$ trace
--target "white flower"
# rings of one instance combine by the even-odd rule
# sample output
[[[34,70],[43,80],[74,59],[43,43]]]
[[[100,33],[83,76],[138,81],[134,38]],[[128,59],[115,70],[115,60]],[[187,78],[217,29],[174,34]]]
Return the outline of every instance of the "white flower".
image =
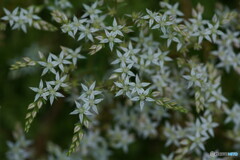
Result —
[[[179,4],[180,3],[176,3],[173,5],[170,4],[165,2],[160,2],[160,3],[162,7],[166,7],[167,9],[168,10],[164,13],[167,15],[172,16],[183,16],[184,14],[180,11],[178,10]]]
[[[39,87],[38,88],[34,87],[30,87],[30,89],[37,93],[35,96],[34,103],[36,101],[41,97],[45,99],[45,100],[48,98],[45,98],[49,95],[46,93],[46,88],[43,87],[43,81],[41,80],[39,84]]]
[[[13,29],[21,29],[26,33],[27,32],[27,28],[26,23],[27,25],[28,21],[23,12],[20,12],[20,15],[16,17],[15,18],[15,23],[12,28]]]
[[[158,23],[151,28],[154,29],[162,29],[160,30],[164,33],[162,34],[166,34],[166,29],[167,31],[166,27],[170,26],[172,23],[172,22],[167,20],[167,15],[166,14],[160,15],[159,15],[155,17],[155,21]]]
[[[109,43],[110,50],[112,51],[114,46],[114,43],[121,43],[122,41],[118,38],[116,38],[117,34],[114,32],[113,31],[109,32],[106,30],[105,29],[106,38],[103,39],[101,36],[97,37],[100,41],[100,43]]]
[[[151,27],[153,25],[154,21],[158,14],[158,13],[150,11],[151,10],[146,9],[147,13],[149,14],[144,16],[141,18],[149,20],[149,27]]]
[[[115,85],[119,88],[121,89],[115,94],[116,97],[124,94],[128,96],[129,94],[130,96],[130,89],[129,76],[124,77],[126,78],[123,77],[123,80],[120,82],[114,82]]]
[[[168,51],[162,52],[158,47],[157,53],[154,53],[159,56],[152,62],[158,65],[162,68],[164,68],[164,63],[167,62],[172,61],[172,59],[171,58],[167,56],[169,52]]]
[[[150,97],[149,94],[150,89],[145,90],[143,89],[139,90],[137,93],[138,95],[133,97],[133,98],[130,99],[133,101],[140,101],[140,109],[142,110],[144,106],[144,103],[147,102],[151,102],[156,101]]]
[[[84,23],[88,20],[86,19],[78,19],[75,15],[73,18],[73,22],[69,25],[73,28],[70,30],[73,30],[74,36],[77,32],[78,31],[79,31],[81,26],[84,24],[82,23]]]
[[[121,47],[121,48],[126,54],[128,51],[129,55],[129,56],[132,60],[132,62],[133,60],[136,64],[138,60],[137,55],[140,51],[142,49],[137,48],[133,48],[131,40],[128,45],[128,48]]]
[[[104,21],[107,15],[105,14],[106,15],[97,16],[89,20],[91,21],[88,23],[91,23],[94,28],[103,29],[105,28],[105,21]]]
[[[237,103],[235,103],[231,109],[226,108],[224,109],[227,115],[227,116],[224,122],[227,123],[231,122],[231,121],[235,123],[236,126],[240,127],[240,105]]]
[[[175,43],[181,44],[181,43],[177,36],[177,33],[168,29],[167,28],[167,33],[159,37],[166,39],[167,39],[167,46],[169,47],[171,45],[172,41],[177,42]]]
[[[117,53],[118,58],[111,63],[114,64],[119,64],[117,63],[123,64],[121,63],[130,64],[134,62],[130,59],[129,52],[127,52],[123,54],[118,50],[116,51]]]
[[[140,135],[144,138],[150,137],[151,136],[155,136],[157,135],[157,131],[156,128],[158,124],[157,122],[153,121],[143,112],[141,113],[143,113],[140,118],[139,123],[139,124],[140,125],[136,126],[136,130],[137,130],[139,135]]]
[[[87,57],[80,55],[82,54],[79,54],[81,50],[82,47],[81,46],[79,47],[74,50],[67,48],[63,47],[63,50],[66,51],[67,55],[66,59],[72,59],[73,65],[76,65],[77,64],[77,60],[80,59],[84,59]]]
[[[75,102],[77,109],[76,108],[73,112],[69,113],[72,115],[75,114],[79,114],[79,119],[81,123],[83,123],[84,115],[86,116],[93,115],[89,110],[90,108],[90,106],[84,105],[83,106],[79,103],[76,101]]]
[[[15,8],[13,12],[12,13],[6,9],[4,7],[4,10],[5,14],[7,15],[1,18],[2,19],[6,21],[9,21],[10,25],[12,28],[13,29],[22,29],[26,34],[27,30],[27,25],[31,26],[34,20],[38,20],[41,19],[40,17],[34,14],[34,7],[30,6],[28,10],[21,8]]]
[[[104,99],[95,99],[93,95],[89,96],[91,97],[86,98],[82,97],[81,100],[85,102],[84,103],[83,107],[87,107],[87,106],[91,107],[96,114],[98,114],[97,104],[98,104]]]
[[[194,18],[190,18],[189,21],[192,23],[193,31],[197,31],[198,29],[202,27],[209,22],[207,20],[203,20],[202,17],[202,13],[197,13],[197,14]]]
[[[69,86],[65,83],[64,82],[66,81],[67,75],[65,75],[61,77],[60,78],[58,71],[56,74],[55,81],[46,82],[48,83],[48,84],[57,86],[57,90],[58,89],[61,87],[66,88],[64,87],[68,87]]]
[[[167,84],[168,77],[165,77],[170,73],[163,74],[163,76],[160,72],[159,74],[152,76],[152,80],[154,84],[154,88],[157,88],[161,93],[163,89],[164,88],[168,85]]]
[[[23,13],[26,18],[26,19],[30,26],[32,25],[33,20],[38,20],[42,19],[38,16],[34,14],[34,7],[31,6],[28,10],[26,10],[21,8],[21,12],[23,12]]]
[[[188,135],[188,137],[192,142],[191,147],[190,145],[190,150],[192,150],[196,148],[199,148],[204,151],[205,149],[204,144],[203,144],[208,138],[209,137],[202,136],[198,133],[200,132],[196,132],[196,134],[194,136]]]
[[[222,38],[226,43],[227,46],[230,45],[234,44],[238,46],[239,46],[239,42],[240,44],[238,37],[240,34],[240,32],[234,32],[227,29],[227,33],[223,33],[221,36],[221,40]]]
[[[48,95],[50,100],[50,104],[52,105],[55,98],[60,97],[65,97],[59,92],[58,91],[58,86],[55,86],[54,88],[49,84],[47,82],[47,95]]]
[[[19,8],[17,6],[17,9],[16,7],[12,13],[8,10],[5,8],[3,8],[6,15],[7,16],[5,16],[0,19],[7,21],[9,21],[10,26],[14,26],[13,25],[16,20],[16,19],[18,12]]]
[[[66,56],[64,52],[62,51],[59,56],[58,58],[57,56],[52,54],[52,57],[55,61],[57,65],[61,70],[63,73],[64,71],[64,65],[69,64],[71,64],[71,62],[66,59]]]
[[[99,95],[103,92],[97,90],[93,90],[95,89],[96,82],[93,82],[90,86],[90,87],[85,86],[87,85],[81,84],[81,85],[83,89],[83,94],[78,98],[81,99],[87,97],[87,98],[92,97],[96,97],[94,96]]]
[[[204,27],[200,27],[200,30],[198,30],[194,33],[191,35],[197,37],[198,39],[198,44],[201,44],[204,38],[205,39],[206,39],[211,42],[211,40],[210,36],[211,32],[208,28],[206,30]]]
[[[147,54],[144,54],[140,56],[146,60],[146,65],[149,65],[157,62],[158,60],[158,56],[159,58],[160,53],[154,53],[152,49],[153,48],[149,48]]]
[[[195,69],[192,69],[190,75],[184,75],[183,77],[189,81],[188,85],[188,89],[189,88],[194,85],[200,87],[201,87],[201,84],[200,79],[202,75],[200,73],[196,73]]]
[[[108,133],[110,138],[111,144],[112,146],[116,148],[122,148],[126,153],[128,150],[128,145],[132,143],[134,137],[128,133],[128,130],[120,129],[120,127],[119,126],[115,126],[115,128],[111,130],[110,129]]]
[[[117,24],[117,22],[115,18],[114,18],[113,22],[113,26],[110,26],[106,27],[106,29],[111,31],[115,34],[122,36],[124,36],[121,30],[123,27],[123,26]]]
[[[15,142],[7,141],[8,151],[6,153],[7,159],[10,160],[18,160],[29,159],[33,158],[33,149],[32,151],[31,147],[33,143],[31,140],[26,139],[24,133],[19,127],[18,129],[14,134],[13,133]]]
[[[80,37],[79,35],[78,41],[81,40],[86,37],[87,38],[91,41],[94,42],[94,40],[92,34],[96,32],[97,31],[99,30],[97,29],[96,29],[92,27],[88,26],[90,25],[83,26],[85,25],[81,25],[79,28],[79,29],[81,32],[80,33]]]
[[[72,4],[67,0],[55,0],[54,2],[55,6],[58,6],[62,9],[72,8]]]
[[[42,74],[42,76],[46,74],[46,73],[50,71],[55,74],[56,74],[56,71],[54,67],[58,65],[58,63],[57,62],[52,60],[52,58],[53,54],[50,53],[48,57],[47,62],[41,61],[38,62],[40,65],[44,67]]]
[[[90,16],[91,20],[92,19],[98,16],[98,14],[102,12],[101,10],[97,9],[98,1],[97,1],[90,6],[86,5],[87,4],[83,4],[83,6],[86,11],[84,14],[83,16],[82,14],[82,18],[84,18],[88,16]]]
[[[218,125],[218,123],[212,121],[212,116],[210,115],[206,118],[201,117],[202,124],[204,129],[212,136],[214,136],[213,128],[217,127]]]
[[[75,38],[76,30],[76,28],[71,26],[73,25],[70,23],[66,23],[68,24],[63,24],[61,27],[62,32],[65,33],[69,33],[67,34],[73,38]]]
[[[200,119],[196,119],[195,124],[194,122],[190,123],[188,128],[190,132],[196,134],[194,133],[198,133],[205,136],[208,136],[207,132],[206,128],[207,129],[205,125],[202,124],[204,123],[201,123]]]
[[[114,71],[114,72],[119,73],[121,73],[123,77],[128,76],[136,76],[134,74],[130,69],[132,68],[133,64],[129,64],[127,65],[124,63],[122,63],[120,67],[121,68],[119,68],[115,70]]]
[[[227,100],[222,94],[222,90],[223,89],[219,88],[218,89],[213,91],[212,93],[212,97],[207,101],[210,102],[216,102],[217,107],[220,108],[223,102],[227,102]]]
[[[219,30],[219,22],[217,22],[217,23],[213,25],[214,24],[208,23],[207,22],[208,26],[208,27],[211,33],[212,39],[215,44],[217,36],[218,35],[222,35],[223,33],[223,32]]]
[[[168,156],[163,154],[161,156],[162,160],[173,160],[174,156],[174,153],[169,154]]]
[[[145,87],[149,86],[150,84],[151,83],[141,82],[140,80],[138,76],[139,75],[136,75],[135,80],[135,82],[132,82],[128,84],[133,87],[132,92],[132,94],[136,92],[141,92],[141,90]]]
[[[164,133],[164,134],[167,138],[167,140],[165,144],[166,147],[170,146],[172,144],[176,145],[174,146],[178,146],[180,145],[179,142],[179,138],[180,138],[178,134],[177,135],[177,131],[176,126],[173,125],[172,127],[168,122],[165,124]]]
[[[152,72],[153,71],[149,69],[150,64],[147,63],[144,58],[143,59],[141,56],[140,61],[138,65],[137,63],[135,67],[140,70],[140,73],[146,73],[151,74]]]

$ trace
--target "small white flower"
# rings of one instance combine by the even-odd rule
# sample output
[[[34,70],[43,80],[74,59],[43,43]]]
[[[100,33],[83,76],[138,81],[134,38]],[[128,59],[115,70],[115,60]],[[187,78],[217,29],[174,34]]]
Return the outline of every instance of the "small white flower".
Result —
[[[58,91],[58,86],[55,86],[54,88],[49,84],[47,82],[47,95],[48,95],[50,100],[50,104],[52,105],[55,98],[60,97],[64,97],[64,95],[63,95],[59,92]]]
[[[93,42],[94,42],[93,35],[91,35],[97,31],[99,30],[97,29],[96,29],[92,27],[88,26],[90,25],[83,26],[85,25],[81,25],[79,28],[80,32],[80,37],[79,35],[78,41],[84,39],[82,38],[86,38]]]
[[[26,34],[27,30],[27,25],[28,21],[24,14],[22,13],[24,12],[20,12],[20,15],[16,17],[15,18],[15,23],[12,28],[13,29],[22,29]]]
[[[195,123],[193,122],[189,124],[189,131],[192,133],[198,133],[204,136],[208,136],[206,128],[203,124],[204,123],[201,123],[200,119],[196,119]]]
[[[67,75],[65,75],[62,77],[60,77],[58,71],[56,74],[55,81],[46,82],[48,83],[48,84],[57,86],[57,90],[58,89],[61,87],[64,88],[69,86],[65,83],[64,82],[66,81]]]
[[[14,26],[13,25],[16,20],[16,19],[18,12],[19,8],[17,6],[17,9],[16,7],[12,13],[8,10],[5,8],[3,8],[6,15],[7,16],[5,16],[0,19],[7,21],[9,21],[10,26]]]
[[[138,95],[130,99],[133,101],[140,101],[140,109],[142,110],[144,106],[145,102],[151,102],[156,101],[150,97],[149,94],[150,89],[144,90],[145,89],[141,89],[141,90],[138,91],[140,92],[137,92]]]
[[[57,9],[59,7],[62,9],[72,8],[72,4],[67,0],[55,0],[54,3],[56,7],[57,5]]]
[[[169,154],[168,156],[163,154],[161,156],[162,160],[173,160],[174,158],[174,153]]]
[[[192,69],[190,75],[184,75],[183,77],[190,82],[188,84],[188,88],[189,88],[194,85],[200,87],[201,87],[201,81],[200,83],[201,74],[200,73],[196,73],[195,69]]]
[[[133,138],[135,138],[130,134],[129,134],[127,130],[120,129],[120,127],[119,126],[115,126],[115,128],[110,130],[109,131],[108,133],[110,138],[111,144],[113,147],[118,148],[122,148],[126,153],[128,150],[128,145],[132,143],[133,142]]]
[[[177,43],[180,43],[180,41],[177,36],[177,33],[168,29],[166,34],[162,35],[161,38],[167,39],[167,45],[169,48],[172,42],[173,41]]]
[[[126,64],[130,64],[134,62],[130,59],[129,52],[127,52],[123,54],[118,50],[116,51],[117,53],[118,58],[112,62],[112,64],[116,64],[120,63],[121,64],[125,63]]]
[[[133,72],[132,73],[131,69],[133,65],[134,64],[130,64],[126,65],[125,63],[122,63],[120,67],[120,68],[117,69],[113,71],[117,73],[121,73],[123,77],[128,76],[135,76]]]
[[[102,101],[104,100],[102,99],[95,99],[93,95],[92,95],[88,98],[83,98],[82,96],[81,100],[85,102],[84,103],[83,107],[87,107],[87,106],[91,107],[96,114],[98,114],[97,104],[98,104]]]
[[[45,98],[49,95],[46,93],[46,88],[43,87],[43,81],[41,80],[39,84],[39,87],[38,88],[34,87],[30,87],[30,89],[37,93],[35,97],[34,102],[36,101],[41,97],[45,99],[45,100],[48,98]]]
[[[203,28],[205,27],[201,27],[200,30],[198,30],[194,33],[191,35],[197,37],[198,39],[198,44],[201,44],[204,38],[205,39],[206,39],[211,42],[211,38],[210,37],[211,31],[208,29]]]
[[[64,65],[71,64],[71,62],[66,59],[66,56],[64,52],[62,51],[59,56],[58,58],[57,56],[52,54],[52,57],[55,61],[57,65],[61,70],[63,73],[64,71]]]
[[[72,28],[74,35],[78,32],[76,31],[79,31],[81,26],[83,26],[84,23],[87,22],[87,19],[79,19],[75,16],[74,15],[72,23],[69,25],[71,25],[73,29]]]
[[[217,36],[218,35],[222,35],[223,33],[223,32],[219,30],[219,22],[217,22],[217,23],[213,25],[214,24],[208,23],[207,22],[208,26],[208,27],[211,33],[212,39],[215,44]]]
[[[81,85],[83,89],[84,93],[78,98],[81,99],[87,97],[87,98],[92,97],[96,97],[94,96],[99,95],[103,92],[96,90],[95,89],[96,82],[93,82],[90,86],[90,87],[85,86],[87,85],[81,84]]]
[[[235,123],[235,126],[238,126],[240,129],[240,105],[237,103],[235,103],[231,109],[226,108],[224,109],[227,115],[227,116],[224,122],[227,123],[231,122],[231,121]]]
[[[159,29],[164,33],[162,34],[166,34],[167,27],[173,24],[172,23],[172,22],[168,20],[167,19],[167,15],[165,14],[161,15],[159,15],[154,18],[157,23],[157,24],[152,27],[152,29]]]
[[[214,136],[214,132],[213,129],[218,126],[218,123],[212,121],[212,117],[210,114],[207,118],[201,117],[202,124],[204,129],[212,136]]]
[[[120,82],[114,82],[115,85],[119,88],[121,89],[115,94],[116,97],[124,94],[128,96],[129,94],[130,96],[130,89],[129,76],[124,77],[126,78],[123,77],[123,80]]]
[[[120,43],[123,41],[118,38],[116,38],[117,34],[114,32],[113,31],[109,32],[106,30],[105,29],[106,38],[102,38],[101,36],[97,37],[100,41],[100,43],[109,43],[110,50],[112,51],[114,46],[114,43]]]
[[[71,26],[73,25],[70,23],[66,23],[68,24],[63,24],[61,27],[62,32],[65,33],[69,33],[67,34],[73,38],[75,38],[76,30],[76,28]]]
[[[179,136],[177,133],[177,131],[176,126],[173,125],[172,127],[168,122],[165,124],[164,133],[164,134],[167,138],[167,140],[165,144],[166,147],[171,146],[169,145],[174,144],[175,146],[179,146],[180,145],[179,140],[180,137]]]
[[[165,2],[161,2],[161,6],[164,7],[168,8],[166,9],[168,10],[164,13],[167,15],[172,16],[183,16],[184,14],[180,11],[178,10],[179,4],[180,3],[176,3],[173,5],[170,4]]]
[[[219,89],[213,91],[212,94],[213,94],[212,97],[207,101],[210,102],[215,102],[218,108],[220,108],[223,102],[227,102],[227,99],[222,95],[222,91],[221,88],[217,88]]]
[[[53,54],[50,53],[48,57],[47,62],[41,61],[38,62],[40,65],[44,67],[42,74],[42,76],[46,74],[47,72],[51,71],[52,73],[56,74],[56,72],[55,67],[59,64],[57,62],[52,60],[52,58]]]
[[[154,53],[158,56],[156,56],[157,58],[152,62],[155,63],[157,66],[158,64],[161,68],[165,68],[164,67],[165,62],[173,61],[172,60],[171,58],[167,56],[169,52],[168,51],[162,52],[158,47],[158,49],[157,53]]]
[[[188,137],[192,142],[191,147],[190,145],[190,150],[192,150],[196,148],[199,148],[204,151],[205,149],[204,144],[203,144],[208,138],[209,137],[201,136],[197,131],[196,134],[193,136],[189,135]]]
[[[140,80],[138,76],[139,75],[136,75],[135,80],[135,82],[132,82],[128,84],[133,87],[132,92],[132,94],[136,92],[141,92],[141,90],[145,87],[149,86],[150,84],[151,83],[141,82]]]
[[[150,11],[151,10],[146,9],[146,10],[148,14],[148,15],[143,16],[142,18],[148,20],[149,20],[149,27],[151,27],[153,25],[154,21],[158,14],[158,13]]]
[[[121,30],[123,27],[123,26],[117,24],[117,22],[115,18],[114,17],[113,24],[112,25],[114,26],[110,26],[106,27],[106,29],[111,31],[116,34],[122,36],[124,36]]]
[[[158,58],[160,54],[161,53],[154,53],[152,49],[153,48],[149,48],[147,54],[145,54],[141,55],[142,58],[146,60],[146,65],[149,65],[157,62]]]
[[[79,119],[82,124],[83,122],[84,116],[94,115],[89,111],[90,107],[91,106],[83,105],[83,106],[79,103],[76,101],[75,102],[77,109],[76,108],[73,112],[69,113],[72,115],[77,114],[79,115]]]
[[[92,6],[89,6],[85,4],[83,4],[83,6],[86,11],[84,15],[82,15],[82,18],[84,18],[88,16],[90,16],[91,19],[93,19],[93,18],[98,16],[98,14],[102,12],[101,10],[97,9],[98,1],[96,1],[96,2],[91,5]]]
[[[74,50],[67,48],[63,47],[63,50],[66,51],[67,54],[66,59],[72,59],[73,65],[76,65],[77,64],[77,60],[80,59],[85,59],[86,57],[81,55],[80,53],[81,51],[82,46],[81,48],[81,46],[79,47]]]
[[[128,45],[128,48],[121,47],[121,48],[125,53],[129,53],[129,57],[133,60],[131,61],[134,61],[136,64],[138,60],[137,55],[140,51],[142,49],[137,48],[133,48],[131,40]]]
[[[28,10],[22,9],[21,8],[21,12],[23,12],[26,18],[26,19],[30,26],[32,25],[33,20],[38,20],[42,19],[38,16],[34,14],[34,7],[31,6]]]

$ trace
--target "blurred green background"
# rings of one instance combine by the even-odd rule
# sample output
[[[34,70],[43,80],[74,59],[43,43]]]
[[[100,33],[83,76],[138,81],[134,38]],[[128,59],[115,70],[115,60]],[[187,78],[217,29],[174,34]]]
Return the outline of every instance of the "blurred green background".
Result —
[[[33,70],[31,74],[26,74],[24,70],[19,73],[14,72],[9,70],[11,64],[25,56],[35,57],[38,50],[44,51],[47,50],[57,54],[60,50],[59,46],[61,45],[73,48],[80,44],[60,31],[53,32],[39,31],[34,29],[28,28],[28,33],[26,34],[21,31],[16,30],[12,31],[8,26],[6,31],[0,31],[0,160],[4,159],[7,148],[6,144],[6,140],[13,140],[12,133],[17,121],[24,127],[24,121],[27,105],[33,101],[34,96],[29,87],[38,85],[40,72],[37,70]],[[50,140],[62,146],[66,149],[70,143],[72,134],[72,129],[76,119],[69,115],[73,108],[66,106],[60,99],[53,107],[47,106],[42,109],[33,123],[32,127],[27,135],[29,139],[35,140],[35,146],[40,154],[44,153],[46,141]],[[163,142],[152,140],[143,140],[137,142],[130,146],[129,154],[125,155],[122,151],[116,151],[116,154],[111,158],[116,159],[159,159],[160,153],[165,151]],[[205,8],[204,17],[209,18],[213,15],[216,2],[220,2],[231,7],[229,8],[239,9],[239,0],[224,0],[220,1],[216,0],[170,0],[171,3],[179,2],[181,10],[185,13],[186,17],[189,17],[191,13],[191,8],[200,2]],[[158,0],[124,0],[128,5],[125,6],[119,9],[118,14],[120,16],[126,13],[130,13],[134,11],[140,11],[145,12],[146,8],[156,10],[160,9]],[[14,0],[0,0],[0,17],[4,16],[3,7],[13,10],[17,6],[25,8],[31,5],[41,5],[44,1],[34,0],[26,0],[22,1]],[[233,99],[240,99],[239,95],[240,91],[239,87],[235,87],[240,81],[236,81],[231,85],[223,86],[228,98]],[[84,0],[75,1],[71,0],[74,7],[73,12],[80,16],[82,12],[82,3],[89,3],[94,1]],[[95,68],[101,67],[103,71],[107,67],[106,64],[99,64],[100,60],[96,58],[105,57],[100,55],[99,57],[91,58],[88,63],[83,65],[85,67],[93,67],[92,64],[98,64],[94,66]],[[44,19],[50,22],[51,20],[49,13],[46,9],[39,15]],[[231,73],[226,76],[238,79],[236,73]],[[105,4],[109,4],[110,7],[114,3],[110,0],[107,0]],[[105,73],[98,73],[100,77]],[[226,79],[226,85],[228,82]]]

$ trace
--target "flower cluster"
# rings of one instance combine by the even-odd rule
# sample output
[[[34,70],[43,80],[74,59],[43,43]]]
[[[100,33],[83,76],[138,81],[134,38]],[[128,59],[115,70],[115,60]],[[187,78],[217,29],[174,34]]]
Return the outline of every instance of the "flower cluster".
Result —
[[[34,14],[37,13],[37,9],[32,6],[27,9],[17,7],[11,12],[8,10],[4,8],[5,16],[1,18],[3,20],[9,22],[9,23],[13,30],[16,29],[20,29],[24,31],[26,34],[27,30],[27,26],[32,26],[37,29],[42,30],[46,30],[53,31],[57,29],[52,25],[42,20],[38,15]]]
[[[26,138],[22,129],[18,127],[14,133],[13,135],[14,135],[15,142],[7,141],[7,143],[9,150],[6,154],[7,158],[13,160],[17,160],[22,159],[22,160],[31,158],[33,153],[31,152],[34,150],[29,150],[30,146],[32,145],[32,141],[26,139]]]
[[[113,146],[115,148],[123,148],[123,149],[126,153],[128,150],[128,145],[132,143],[133,141],[133,136],[129,134],[127,130],[122,130],[118,127],[120,126],[116,126],[113,130],[109,130],[109,135],[111,142],[111,146]]]
[[[218,126],[218,123],[214,122],[210,113],[211,112],[206,112],[205,111],[204,116],[199,117],[195,122],[191,122],[187,124],[187,127],[183,128],[179,125],[171,125],[168,123],[165,124],[165,129],[164,134],[167,138],[167,140],[165,146],[168,146],[172,144],[178,147],[178,150],[175,152],[179,154],[178,157],[179,158],[183,157],[187,154],[194,152],[197,154],[201,154],[201,150],[205,151],[204,143],[209,139],[209,138],[214,136],[214,132],[213,129]]]
[[[86,117],[94,114],[91,112],[95,112],[97,115],[98,113],[97,105],[104,99],[100,98],[95,98],[98,97],[101,93],[101,91],[95,90],[95,86],[96,82],[95,82],[91,84],[90,87],[85,86],[87,85],[81,84],[81,85],[83,89],[83,93],[77,98],[82,102],[80,103],[76,101],[76,105],[77,109],[76,109],[72,112],[69,114],[78,114],[79,116],[80,123],[83,123],[83,120],[87,119],[86,120],[87,122],[88,118]]]
[[[229,72],[233,69],[239,73],[240,57],[238,53],[240,45],[238,28],[234,27],[238,20],[239,13],[222,8],[217,9],[216,14],[210,19],[204,19],[203,13],[204,7],[200,5],[193,9],[191,18],[185,18],[183,13],[178,8],[178,3],[172,5],[166,2],[160,2],[161,10],[153,11],[147,8],[145,13],[137,13],[129,14],[122,19],[114,15],[114,10],[107,11],[103,1],[97,1],[92,4],[83,4],[83,12],[80,16],[68,14],[64,10],[73,6],[67,0],[55,2],[51,14],[52,18],[57,22],[61,31],[70,36],[72,41],[76,41],[77,44],[81,43],[80,47],[73,49],[62,47],[59,54],[50,53],[45,56],[40,51],[38,60],[24,58],[24,62],[18,62],[12,66],[12,70],[27,67],[41,67],[42,71],[39,75],[39,87],[29,87],[36,94],[33,102],[29,104],[27,113],[25,130],[28,131],[32,122],[41,107],[48,101],[54,106],[58,98],[63,97],[73,104],[75,108],[70,114],[77,115],[78,119],[75,125],[71,144],[66,158],[58,147],[51,146],[57,150],[49,149],[52,154],[51,159],[75,159],[72,154],[75,150],[81,159],[90,158],[107,160],[110,154],[109,148],[120,148],[127,152],[130,145],[139,138],[157,138],[160,134],[165,143],[165,147],[171,151],[169,155],[161,154],[162,159],[190,159],[197,158],[208,159],[206,143],[214,137],[219,137],[218,133],[214,132],[215,128],[230,123],[234,124],[233,130],[229,130],[227,136],[233,139],[235,137],[239,138],[240,121],[239,104],[235,103],[233,107],[228,106],[231,102],[224,89],[222,79],[223,73],[222,68]],[[26,33],[26,24],[33,25],[41,19],[36,15],[33,8],[28,10],[15,9],[12,13],[5,9],[6,16],[1,19],[9,22],[13,29],[20,28]],[[99,63],[103,59],[97,59],[103,54],[104,63],[111,63],[108,69],[95,66],[94,62]],[[95,76],[103,68],[104,75],[100,78]],[[79,65],[80,58],[89,66]],[[216,50],[206,50],[209,48],[216,48]],[[106,119],[100,116],[107,114]],[[96,57],[96,61],[91,61]],[[223,121],[225,115],[225,124]]]

